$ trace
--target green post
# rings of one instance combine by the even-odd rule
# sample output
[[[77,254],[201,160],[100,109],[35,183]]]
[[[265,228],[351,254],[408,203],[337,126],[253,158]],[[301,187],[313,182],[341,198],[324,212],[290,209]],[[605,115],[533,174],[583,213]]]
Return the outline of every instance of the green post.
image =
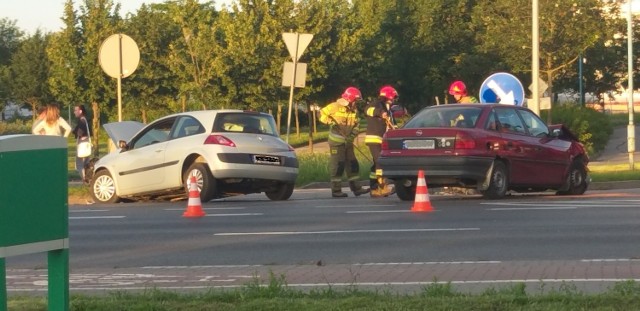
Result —
[[[53,311],[64,311],[69,310],[69,254],[68,249],[52,250],[48,252],[48,293],[49,297],[48,302],[48,310]]]
[[[5,260],[4,258],[0,258],[0,311],[7,311],[8,306],[7,299],[6,279],[5,264]]]

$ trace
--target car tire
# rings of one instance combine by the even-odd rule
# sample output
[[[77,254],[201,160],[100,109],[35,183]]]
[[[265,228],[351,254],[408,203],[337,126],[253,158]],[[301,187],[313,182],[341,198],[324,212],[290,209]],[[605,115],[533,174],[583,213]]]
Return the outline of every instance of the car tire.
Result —
[[[216,189],[216,183],[215,179],[212,175],[206,163],[202,163],[196,162],[191,165],[185,173],[183,177],[184,188],[188,197],[189,194],[190,176],[195,176],[198,186],[200,193],[200,198],[202,202],[207,202],[215,197]]]
[[[557,194],[560,195],[580,195],[585,193],[588,186],[587,181],[587,175],[586,170],[582,162],[578,161],[574,161],[571,166],[567,178],[568,189],[565,191],[558,191]]]
[[[509,186],[508,173],[507,169],[504,163],[500,161],[494,161],[493,166],[490,177],[489,186],[486,190],[482,191],[481,192],[484,198],[491,199],[498,199],[503,198],[506,194],[508,190]]]
[[[404,184],[409,182],[408,180],[404,180],[401,182],[395,182],[395,186],[396,194],[400,200],[405,201],[414,201],[415,197],[415,190],[416,192],[415,182],[411,182],[409,187],[404,185]]]
[[[279,184],[276,190],[270,191],[266,191],[265,194],[270,200],[275,201],[281,201],[286,200],[290,198],[294,190],[294,184],[292,183],[283,183]]]
[[[120,199],[116,192],[115,182],[110,173],[106,170],[99,170],[93,177],[90,183],[90,194],[95,203],[117,203]]]

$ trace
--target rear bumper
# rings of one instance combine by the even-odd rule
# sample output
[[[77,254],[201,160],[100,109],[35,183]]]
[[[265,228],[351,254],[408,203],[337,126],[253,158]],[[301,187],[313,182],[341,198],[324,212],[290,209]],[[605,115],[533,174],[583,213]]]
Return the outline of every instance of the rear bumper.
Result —
[[[294,183],[298,175],[298,168],[290,167],[276,166],[247,164],[238,164],[220,163],[222,164],[211,168],[213,176],[217,179],[258,179],[278,181],[281,182]]]
[[[379,165],[382,169],[383,176],[392,179],[401,179],[405,178],[412,179],[416,178],[419,170],[423,170],[427,184],[444,185],[456,185],[476,183],[484,181],[494,159],[487,157],[457,156],[440,156],[418,157],[387,157],[381,156],[378,160]]]

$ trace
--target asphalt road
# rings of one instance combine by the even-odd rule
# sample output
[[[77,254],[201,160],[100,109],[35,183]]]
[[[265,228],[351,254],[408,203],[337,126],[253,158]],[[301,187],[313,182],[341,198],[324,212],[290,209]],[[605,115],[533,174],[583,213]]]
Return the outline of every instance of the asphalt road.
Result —
[[[290,285],[303,287],[360,285],[402,288],[420,286],[437,280],[471,288],[516,282],[576,282],[596,291],[616,281],[640,278],[640,249],[636,246],[640,236],[640,190],[592,191],[583,196],[515,195],[503,200],[488,201],[475,197],[431,196],[430,201],[435,211],[422,213],[411,212],[412,202],[403,202],[396,198],[374,199],[367,196],[331,200],[327,189],[297,190],[289,201],[274,202],[261,195],[241,196],[204,203],[205,217],[193,219],[183,218],[186,202],[143,203],[91,206],[70,206],[70,241],[71,291],[88,291],[155,287],[179,290],[239,286],[257,277],[266,283],[271,273],[285,276]],[[46,291],[46,254],[7,257],[8,292]]]

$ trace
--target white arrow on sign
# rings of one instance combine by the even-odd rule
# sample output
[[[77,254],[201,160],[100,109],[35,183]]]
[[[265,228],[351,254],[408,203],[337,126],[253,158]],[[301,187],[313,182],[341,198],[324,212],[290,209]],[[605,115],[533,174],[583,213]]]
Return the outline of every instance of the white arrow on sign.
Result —
[[[487,83],[487,87],[491,89],[500,99],[500,104],[509,104],[514,105],[515,103],[515,99],[513,91],[509,91],[509,93],[505,93],[505,91],[494,81],[496,80],[492,80]]]
[[[282,37],[291,56],[294,61],[298,61],[300,57],[306,49],[313,38],[313,34],[286,33],[282,33]]]

